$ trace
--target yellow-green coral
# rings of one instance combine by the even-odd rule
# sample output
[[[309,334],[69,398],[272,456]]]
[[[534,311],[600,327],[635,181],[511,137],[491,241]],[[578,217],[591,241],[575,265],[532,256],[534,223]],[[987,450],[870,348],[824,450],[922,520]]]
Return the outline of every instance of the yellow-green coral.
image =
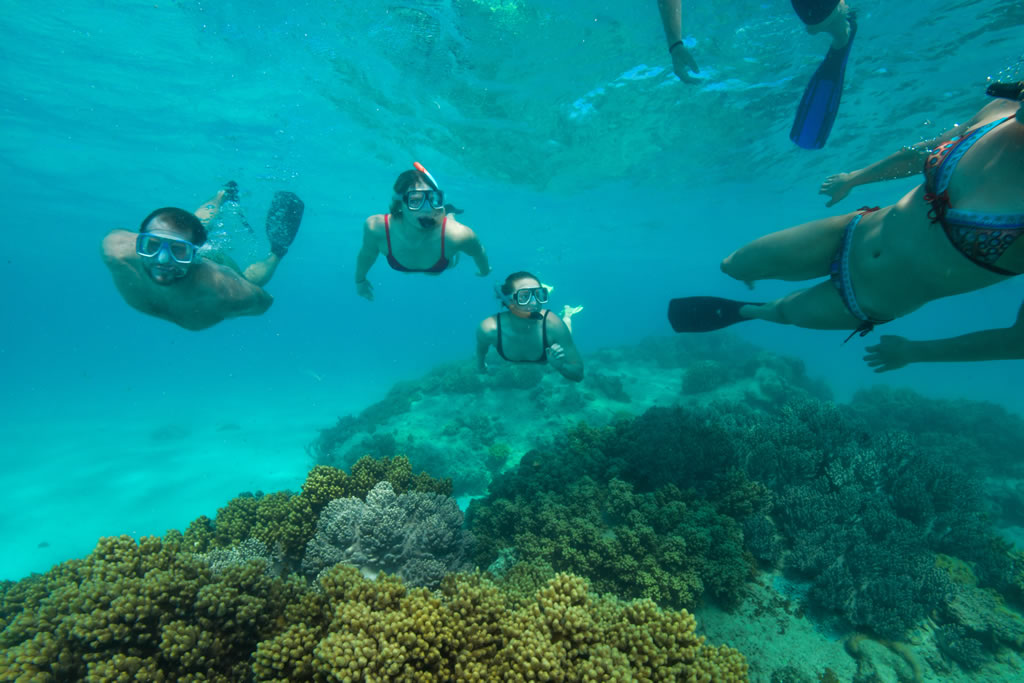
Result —
[[[650,600],[627,602],[592,594],[585,579],[564,573],[554,576],[529,598],[511,598],[480,573],[448,575],[437,592],[407,588],[397,579],[385,576],[372,582],[353,568],[340,564],[322,575],[316,590],[298,578],[267,578],[258,562],[226,568],[215,574],[182,547],[182,535],[174,532],[163,539],[146,538],[137,543],[128,537],[102,539],[90,557],[60,566],[41,578],[27,581],[19,590],[22,609],[12,620],[0,653],[0,680],[192,680],[225,681],[460,680],[661,680],[746,681],[746,663],[741,654],[727,647],[709,647],[695,632],[695,619],[686,611],[661,610]],[[37,588],[46,584],[51,591],[43,597]]]

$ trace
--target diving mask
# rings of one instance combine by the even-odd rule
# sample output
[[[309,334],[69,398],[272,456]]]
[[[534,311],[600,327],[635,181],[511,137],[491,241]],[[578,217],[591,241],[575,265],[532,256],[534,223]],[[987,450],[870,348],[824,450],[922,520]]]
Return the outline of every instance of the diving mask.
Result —
[[[136,251],[139,256],[145,259],[154,259],[163,265],[172,261],[177,264],[188,266],[194,262],[198,248],[189,241],[178,238],[151,232],[138,233],[136,241]]]
[[[436,180],[419,161],[413,163],[414,169],[420,173],[431,188],[430,190],[409,190],[399,197],[405,204],[407,208],[413,211],[418,211],[427,203],[434,209],[445,208],[445,195]]]
[[[548,302],[549,298],[548,290],[542,286],[530,288],[521,288],[512,293],[510,299],[520,306],[527,306],[533,300],[542,305]]]
[[[444,192],[440,190],[435,190],[411,190],[404,193],[401,197],[407,208],[413,211],[419,211],[427,202],[434,209],[443,208],[445,204]]]

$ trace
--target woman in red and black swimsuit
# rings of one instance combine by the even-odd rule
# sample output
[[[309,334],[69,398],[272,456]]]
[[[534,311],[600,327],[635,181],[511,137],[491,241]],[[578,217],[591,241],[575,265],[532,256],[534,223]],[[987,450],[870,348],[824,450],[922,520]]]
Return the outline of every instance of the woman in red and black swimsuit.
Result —
[[[362,246],[357,256],[355,282],[357,294],[373,301],[373,288],[366,275],[380,254],[384,254],[390,267],[398,272],[438,274],[454,266],[461,251],[467,254],[475,261],[480,277],[488,275],[490,268],[485,250],[473,230],[447,215],[444,194],[430,174],[417,162],[417,168],[403,172],[395,181],[389,213],[373,215],[367,218],[364,224]]]
[[[1023,82],[1012,99],[993,100],[963,126],[957,126],[935,139],[906,148],[867,168],[827,179],[820,192],[833,196],[829,206],[845,197],[853,186],[925,172],[924,181],[893,206],[868,208],[840,216],[816,220],[759,238],[728,256],[720,265],[726,274],[749,284],[765,278],[793,281],[826,278],[823,282],[771,302],[754,304],[703,296],[675,300],[669,314],[677,331],[706,331],[751,318],[815,329],[847,329],[867,333],[874,325],[907,315],[931,301],[984,288],[1024,272],[1024,212],[1024,114],[1020,100]],[[1024,359],[1024,305],[1013,325],[942,340],[912,341],[896,336],[883,336],[879,345],[869,347],[865,360],[879,372],[896,369],[913,362],[966,361]]]

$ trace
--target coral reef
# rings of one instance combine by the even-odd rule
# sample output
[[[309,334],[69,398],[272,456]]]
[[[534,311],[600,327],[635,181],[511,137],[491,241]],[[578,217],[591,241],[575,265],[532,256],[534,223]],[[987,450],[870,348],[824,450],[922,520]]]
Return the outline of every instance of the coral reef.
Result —
[[[663,680],[746,681],[747,667],[744,657],[732,648],[708,646],[695,632],[696,622],[688,612],[662,611],[649,601],[624,602],[590,593],[585,580],[563,573],[552,578],[530,598],[511,607],[498,587],[478,574],[448,575],[437,593],[407,588],[393,576],[369,582],[353,567],[339,565],[323,574],[318,591],[298,578],[267,578],[259,562],[227,567],[215,574],[192,554],[181,550],[181,534],[170,534],[163,539],[104,538],[87,558],[62,563],[46,574],[5,588],[5,596],[17,596],[17,610],[5,607],[9,622],[0,636],[0,677],[4,680],[148,680],[263,681],[398,680]]]
[[[331,501],[320,515],[316,533],[308,544],[302,564],[305,573],[314,575],[339,563],[355,566],[372,579],[382,572],[398,576],[408,585],[436,588],[446,574],[471,569],[468,559],[472,551],[472,536],[462,529],[463,516],[453,498],[419,492],[396,495],[390,483],[384,481],[377,484],[366,496],[365,501],[355,497],[341,498]]]
[[[659,604],[674,607],[693,607],[706,592],[727,605],[739,600],[743,583],[749,579],[753,567],[742,547],[742,533],[735,519],[718,513],[712,505],[669,484],[649,493],[635,494],[632,485],[616,478],[604,484],[584,477],[553,490],[513,493],[506,498],[507,488],[485,500],[472,502],[467,521],[481,543],[476,562],[482,566],[493,566],[504,548],[512,548],[516,560],[536,566],[548,566],[557,571],[569,571],[587,577],[599,592],[609,592],[623,597],[652,599]],[[521,464],[519,479],[524,477]]]
[[[299,495],[285,491],[266,495],[241,495],[219,509],[214,520],[202,516],[191,523],[184,534],[187,550],[198,553],[206,553],[215,549],[232,547],[251,538],[258,541],[274,558],[281,570],[299,568],[306,546],[315,533],[317,516],[332,499],[349,497],[364,498],[379,482],[387,481],[397,493],[413,492],[430,493],[447,496],[452,494],[451,481],[435,479],[424,473],[414,475],[408,459],[401,457],[375,459],[367,457],[356,462],[349,472],[318,464],[309,473]]]

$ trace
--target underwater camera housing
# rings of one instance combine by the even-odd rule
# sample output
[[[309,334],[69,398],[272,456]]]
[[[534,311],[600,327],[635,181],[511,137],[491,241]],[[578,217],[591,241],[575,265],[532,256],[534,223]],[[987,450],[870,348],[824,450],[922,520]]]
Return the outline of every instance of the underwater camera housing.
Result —
[[[1024,99],[1024,81],[1019,81],[1011,83],[995,82],[988,86],[986,90],[986,94],[992,97],[1017,101]]]
[[[1024,81],[1018,81],[1009,83],[999,82],[994,82],[990,84],[986,90],[986,94],[994,98],[1005,99],[1019,102],[1024,101]],[[1015,119],[1018,123],[1024,125],[1024,106],[1017,111]]]

